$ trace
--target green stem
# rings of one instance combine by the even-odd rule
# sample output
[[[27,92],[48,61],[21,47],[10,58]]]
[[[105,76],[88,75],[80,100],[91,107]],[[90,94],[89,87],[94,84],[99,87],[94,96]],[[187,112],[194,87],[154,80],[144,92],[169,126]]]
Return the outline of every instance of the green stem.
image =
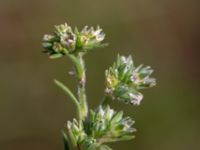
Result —
[[[78,58],[80,62],[81,70],[81,74],[79,74],[80,79],[79,77],[78,82],[78,93],[80,104],[81,114],[82,112],[81,117],[82,121],[83,120],[87,117],[88,113],[88,107],[86,93],[86,86],[85,88],[86,82],[86,75],[85,71],[86,73],[85,64],[83,58],[84,57],[80,54],[79,53]]]
[[[73,63],[75,66],[76,71],[78,79],[82,78],[82,77],[84,73],[84,69],[83,69],[80,61],[79,58],[71,54],[67,54],[67,55]]]
[[[85,87],[86,81],[85,66],[82,54],[78,54],[78,56],[70,55],[72,54],[67,54],[68,56],[74,64],[75,66],[77,76],[78,80],[78,95],[80,106],[79,104],[80,108],[80,111],[79,115],[81,120],[84,120],[86,117],[88,113],[88,107]]]

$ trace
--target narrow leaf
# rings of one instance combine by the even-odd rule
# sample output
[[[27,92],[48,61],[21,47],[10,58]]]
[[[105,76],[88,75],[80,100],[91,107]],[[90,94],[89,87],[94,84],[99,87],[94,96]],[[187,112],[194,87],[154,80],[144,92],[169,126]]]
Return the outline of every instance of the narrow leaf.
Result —
[[[79,107],[79,103],[77,99],[74,95],[69,89],[69,88],[59,81],[55,79],[54,81],[56,85],[64,91],[72,100],[77,107],[78,109]]]

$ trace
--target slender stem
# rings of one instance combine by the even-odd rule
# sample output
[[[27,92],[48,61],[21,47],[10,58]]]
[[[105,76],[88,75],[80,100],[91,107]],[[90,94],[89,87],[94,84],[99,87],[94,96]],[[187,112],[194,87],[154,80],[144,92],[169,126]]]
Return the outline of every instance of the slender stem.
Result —
[[[83,121],[87,116],[88,114],[88,107],[86,93],[86,86],[85,88],[86,82],[86,73],[85,64],[83,58],[83,57],[80,53],[78,56],[78,60],[79,58],[81,69],[80,67],[81,71],[81,74],[79,76],[80,78],[78,80],[79,84],[78,82],[78,93],[80,104],[81,114],[82,112],[81,117]]]
[[[76,72],[78,80],[78,95],[79,101],[80,111],[79,115],[81,120],[84,120],[88,113],[88,107],[86,93],[85,87],[86,81],[85,64],[84,63],[83,56],[82,54],[78,54],[78,56],[74,56],[74,55],[67,54],[70,59],[71,59],[75,66],[76,70]]]

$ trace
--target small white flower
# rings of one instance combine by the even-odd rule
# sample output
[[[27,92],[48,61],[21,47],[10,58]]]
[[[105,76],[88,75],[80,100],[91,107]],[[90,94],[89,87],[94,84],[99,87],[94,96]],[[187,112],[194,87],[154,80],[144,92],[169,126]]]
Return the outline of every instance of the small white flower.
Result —
[[[98,25],[97,30],[93,31],[93,35],[95,36],[99,35],[102,31],[102,30]]]
[[[141,100],[143,99],[143,95],[141,94],[136,94],[138,95],[131,93],[129,93],[130,99],[131,97],[130,103],[134,105],[140,105]]]
[[[128,59],[124,56],[121,56],[121,59],[124,64],[127,64],[128,63]]]
[[[134,71],[133,72],[131,77],[131,81],[135,83],[135,84],[139,84],[141,82],[140,78],[139,78],[137,73]]]
[[[99,42],[103,41],[105,37],[105,34],[103,33],[99,33],[101,34],[96,35],[96,40]]]

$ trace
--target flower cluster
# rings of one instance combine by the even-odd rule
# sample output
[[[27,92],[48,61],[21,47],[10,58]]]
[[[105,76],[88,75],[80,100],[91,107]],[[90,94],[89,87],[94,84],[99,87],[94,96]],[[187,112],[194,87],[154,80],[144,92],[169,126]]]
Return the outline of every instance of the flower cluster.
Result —
[[[128,138],[129,139],[133,138],[134,136],[131,134],[136,130],[131,126],[135,123],[134,122],[130,117],[127,117],[123,118],[123,113],[122,111],[118,112],[116,112],[108,106],[107,105],[105,109],[101,106],[100,105],[96,111],[91,111],[90,113],[88,129],[87,129],[89,134],[93,136],[97,139],[99,139],[98,142],[101,143],[105,143],[110,142],[123,140]]]
[[[94,110],[89,111],[89,108],[87,100],[86,87],[86,71],[84,59],[84,54],[93,49],[105,46],[106,44],[102,43],[105,37],[105,35],[98,25],[96,29],[86,26],[80,31],[76,28],[73,30],[67,23],[55,26],[55,31],[51,34],[44,35],[43,42],[44,52],[50,55],[50,58],[58,58],[67,55],[74,65],[74,69],[77,80],[77,94],[74,94],[66,85],[59,81],[55,80],[56,85],[66,93],[75,105],[77,112],[77,118],[67,122],[67,128],[68,134],[63,133],[65,148],[65,150],[70,150],[72,145],[74,149],[83,150],[111,150],[107,143],[125,140],[129,140],[134,138],[133,133],[137,130],[133,127],[134,121],[129,117],[123,117],[123,111],[118,112],[110,108],[107,102],[112,98],[128,104],[139,105],[144,96],[140,92],[141,89],[152,87],[156,84],[156,80],[149,76],[154,72],[149,66],[145,67],[142,65],[135,67],[131,56],[127,57],[118,55],[117,61],[105,72],[106,78],[106,88],[104,97],[100,105]]]
[[[76,146],[84,141],[85,141],[85,140],[87,136],[87,134],[85,133],[82,121],[79,122],[75,119],[74,118],[72,122],[68,121],[67,124],[68,132],[73,145]]]
[[[130,117],[123,117],[123,113],[122,111],[118,112],[115,111],[108,106],[104,108],[100,105],[96,111],[91,110],[88,119],[83,123],[79,123],[75,120],[72,122],[74,123],[68,122],[68,127],[70,134],[70,138],[77,143],[81,145],[83,145],[88,148],[95,147],[101,147],[101,146],[105,147],[105,143],[113,142],[117,141],[128,140],[133,138],[135,137],[131,134],[137,130],[131,126],[135,123],[134,122]]]
[[[153,72],[153,71],[149,66],[145,67],[143,67],[143,65],[138,66],[140,67],[135,67],[131,56],[127,57],[122,56],[118,55],[117,61],[113,64],[114,65],[107,70],[106,71],[106,88],[105,92],[114,99],[116,99],[125,103],[133,104],[138,106],[143,98],[143,95],[138,90],[143,89],[155,86],[156,85],[156,81],[155,79],[150,77],[150,76]]]
[[[76,27],[73,31],[72,29],[67,23],[55,26],[55,30],[53,34],[48,34],[44,35],[43,40],[43,42],[44,52],[49,54],[50,56],[50,58],[57,58],[61,57],[66,54],[72,54],[82,52],[84,53],[87,52],[92,49],[102,47],[106,45],[101,42],[104,40],[105,35],[102,31],[102,30],[98,25],[96,29],[92,28],[94,27],[89,28],[86,26],[79,32],[77,28]]]

